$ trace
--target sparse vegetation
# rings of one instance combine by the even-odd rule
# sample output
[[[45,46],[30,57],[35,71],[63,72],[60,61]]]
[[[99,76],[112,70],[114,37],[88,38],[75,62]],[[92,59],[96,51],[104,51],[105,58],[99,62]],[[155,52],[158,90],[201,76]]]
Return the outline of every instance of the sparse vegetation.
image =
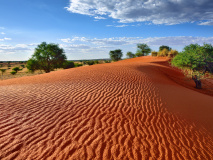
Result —
[[[165,48],[164,49],[158,52],[158,56],[161,57],[167,57],[169,53],[169,50]]]
[[[83,64],[78,63],[74,63],[74,66],[77,67],[83,66]]]
[[[138,48],[136,53],[135,56],[138,57],[143,56],[147,56],[150,52],[151,54],[151,49],[148,45],[143,43],[144,44],[137,44],[137,48]]]
[[[2,81],[3,79],[3,75],[6,71],[6,69],[0,69],[0,70],[2,73]]]
[[[136,57],[134,53],[133,55],[133,53],[129,51],[128,53],[127,51],[126,57],[128,58],[132,58]]]
[[[28,69],[32,71],[39,70],[43,70],[47,73],[54,70],[54,69],[61,68],[62,68],[64,63],[66,60],[67,59],[65,53],[64,55],[64,50],[57,45],[52,43],[48,44],[45,42],[43,42],[35,48],[35,51],[31,58],[28,60],[27,65]]]
[[[65,61],[63,65],[64,70],[65,69],[74,68],[75,66],[74,62],[72,61]]]
[[[168,54],[168,57],[172,58],[176,56],[177,54],[178,56],[178,51],[177,50],[173,50],[171,49]]]
[[[158,54],[158,52],[154,51],[152,51],[151,54],[153,56],[157,56]]]
[[[188,69],[191,71],[190,73],[196,85],[196,88],[200,89],[201,87],[202,89],[201,80],[204,76],[205,78],[205,73],[213,73],[213,46],[210,44],[205,44],[202,46],[201,46],[197,44],[191,44],[187,46],[186,45],[183,51],[175,57],[172,61],[172,65],[183,69]]]
[[[92,60],[88,61],[86,61],[87,66],[88,65],[92,65],[96,63]]]
[[[13,67],[15,68],[11,69],[17,73],[19,70],[20,72],[20,68],[18,67]]]
[[[14,75],[18,72],[15,71],[10,72],[12,75]]]
[[[167,49],[169,51],[172,49],[168,46],[163,45],[159,47],[159,52],[165,49]]]
[[[121,59],[123,55],[122,50],[120,49],[115,49],[117,50],[113,50],[109,52],[110,57],[113,61],[117,61],[121,60]]]

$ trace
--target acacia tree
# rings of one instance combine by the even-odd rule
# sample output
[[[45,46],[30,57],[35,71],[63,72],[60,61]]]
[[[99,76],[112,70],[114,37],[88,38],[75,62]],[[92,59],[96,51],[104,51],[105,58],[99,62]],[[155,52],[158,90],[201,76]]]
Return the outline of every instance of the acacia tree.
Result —
[[[163,45],[159,47],[159,52],[163,50],[163,49],[167,49],[169,51],[172,49],[168,46]]]
[[[126,58],[134,58],[135,56],[136,55],[131,52],[127,52],[126,56],[128,57]]]
[[[191,44],[187,46],[186,45],[183,51],[175,57],[172,61],[172,65],[182,68],[187,68],[191,70],[192,70],[192,78],[194,81],[198,89],[202,88],[201,82],[201,78],[200,76],[205,74],[207,71],[211,73],[213,73],[213,46],[210,44],[205,44],[202,46],[201,46],[197,44]]]
[[[122,50],[120,49],[115,49],[117,50],[113,50],[109,52],[110,58],[114,61],[116,61],[121,60],[121,59],[123,55]]]
[[[137,44],[137,49],[138,47],[136,54],[134,54],[138,57],[143,56],[147,56],[150,52],[151,54],[151,50],[150,47],[146,44],[142,43],[144,44]]]
[[[3,75],[6,71],[6,69],[0,69],[0,70],[2,73],[2,81],[3,79]]]
[[[63,49],[61,48],[59,48],[58,44],[54,44],[54,43],[47,44],[46,42],[43,42],[35,48],[35,51],[31,58],[28,60],[27,64],[27,68],[32,71],[39,70],[43,70],[47,73],[54,70],[54,69],[63,67],[63,65],[66,60],[67,59]]]

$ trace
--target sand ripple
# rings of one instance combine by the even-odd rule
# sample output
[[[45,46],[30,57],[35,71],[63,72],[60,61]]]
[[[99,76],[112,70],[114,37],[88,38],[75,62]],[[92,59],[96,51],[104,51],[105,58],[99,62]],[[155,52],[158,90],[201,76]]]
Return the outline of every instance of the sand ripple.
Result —
[[[127,60],[110,64],[105,64],[54,72],[47,74],[29,77],[7,80],[0,83],[0,159],[92,159],[132,159],[136,160],[159,159],[201,159],[213,159],[213,131],[207,127],[213,125],[212,117],[208,118],[201,118],[186,116],[186,113],[174,108],[186,108],[190,105],[199,105],[205,111],[213,102],[213,98],[207,95],[201,94],[183,87],[169,79],[164,73],[165,69],[158,64],[148,62],[157,61],[159,59],[145,58],[137,58],[132,60]],[[180,96],[186,94],[187,104],[182,103],[176,96]],[[168,101],[168,97],[173,100],[174,105]],[[173,69],[166,68],[173,74]],[[178,91],[173,95],[174,90]],[[200,100],[195,100],[198,96]],[[193,97],[191,100],[189,96]]]

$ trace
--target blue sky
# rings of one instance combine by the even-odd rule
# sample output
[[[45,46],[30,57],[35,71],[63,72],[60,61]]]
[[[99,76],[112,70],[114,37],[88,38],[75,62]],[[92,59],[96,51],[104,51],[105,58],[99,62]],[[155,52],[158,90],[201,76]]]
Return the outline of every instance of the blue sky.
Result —
[[[121,1],[117,0],[55,0],[0,0],[0,60],[4,61],[21,60],[26,60],[30,58],[33,53],[36,46],[45,40],[48,43],[57,43],[65,50],[68,60],[84,59],[109,58],[109,50],[122,49],[125,59],[126,51],[136,52],[136,45],[139,43],[146,43],[150,46],[152,50],[158,50],[160,45],[168,45],[174,49],[181,51],[185,45],[193,43],[203,44],[204,42],[213,44],[213,0],[207,0],[175,0],[125,0]]]

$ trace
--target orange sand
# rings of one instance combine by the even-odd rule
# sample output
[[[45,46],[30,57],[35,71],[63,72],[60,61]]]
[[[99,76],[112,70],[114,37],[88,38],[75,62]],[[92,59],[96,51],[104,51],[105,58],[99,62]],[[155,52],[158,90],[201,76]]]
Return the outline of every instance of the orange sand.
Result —
[[[130,159],[138,160],[157,159],[201,159],[199,160],[213,159],[213,97],[182,86],[177,80],[181,80],[183,76],[180,72],[164,64],[167,60],[163,58],[141,57],[108,64],[103,64],[64,70],[41,75],[7,80],[0,82],[0,159],[67,159],[119,159],[123,160]]]

